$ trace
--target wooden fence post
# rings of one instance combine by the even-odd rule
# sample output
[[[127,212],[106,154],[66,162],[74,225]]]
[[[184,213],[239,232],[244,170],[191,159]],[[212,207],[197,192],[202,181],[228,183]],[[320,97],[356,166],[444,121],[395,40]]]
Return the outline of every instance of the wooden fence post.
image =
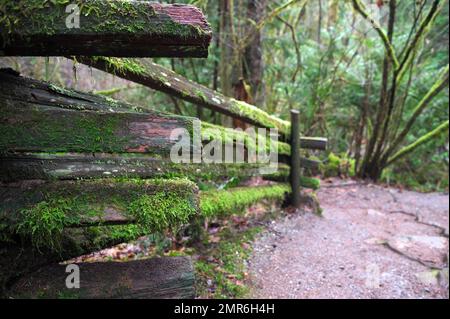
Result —
[[[300,161],[301,163],[300,152],[300,112],[297,110],[291,110],[291,174],[292,200],[292,206],[299,208],[301,203],[300,184],[300,180],[301,168]]]

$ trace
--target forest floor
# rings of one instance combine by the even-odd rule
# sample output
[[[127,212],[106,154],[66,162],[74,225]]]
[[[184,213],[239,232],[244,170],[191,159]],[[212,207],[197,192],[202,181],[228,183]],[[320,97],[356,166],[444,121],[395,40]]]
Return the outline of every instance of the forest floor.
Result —
[[[449,196],[441,194],[424,194],[335,179],[325,182],[318,195],[323,211],[323,217],[308,213],[292,214],[273,222],[253,243],[253,254],[248,262],[248,266],[252,285],[250,296],[254,298],[349,298],[354,299],[365,298],[448,298],[448,260]]]

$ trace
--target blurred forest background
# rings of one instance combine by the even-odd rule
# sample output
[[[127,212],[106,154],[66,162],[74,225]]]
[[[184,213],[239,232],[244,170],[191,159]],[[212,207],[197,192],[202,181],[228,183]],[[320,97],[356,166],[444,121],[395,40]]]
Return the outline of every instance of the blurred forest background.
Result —
[[[317,154],[326,164],[321,172],[327,176],[342,175],[369,177],[385,183],[400,185],[420,191],[448,191],[449,151],[448,131],[449,107],[448,75],[449,7],[447,0],[198,0],[177,0],[178,3],[191,3],[201,8],[208,18],[215,33],[209,59],[153,59],[158,63],[170,68],[192,80],[228,95],[251,103],[283,119],[289,119],[289,109],[301,110],[302,134],[309,136],[324,136],[330,139],[330,151],[325,155]],[[106,95],[145,107],[191,116],[218,123],[231,125],[228,119],[188,103],[62,58],[0,58],[0,67],[11,67],[28,76],[49,81],[63,86]]]

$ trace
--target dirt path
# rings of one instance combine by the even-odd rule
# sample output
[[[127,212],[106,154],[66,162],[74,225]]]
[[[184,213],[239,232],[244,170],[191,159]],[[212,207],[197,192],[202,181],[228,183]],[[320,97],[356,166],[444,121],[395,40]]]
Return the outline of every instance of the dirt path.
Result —
[[[254,255],[249,262],[250,273],[254,284],[253,297],[258,298],[448,298],[448,251],[449,199],[448,195],[434,194],[424,194],[388,189],[372,185],[347,186],[349,182],[335,180],[331,183],[326,183],[318,195],[324,212],[322,218],[309,213],[291,216],[273,223],[269,231],[260,236],[255,243]]]

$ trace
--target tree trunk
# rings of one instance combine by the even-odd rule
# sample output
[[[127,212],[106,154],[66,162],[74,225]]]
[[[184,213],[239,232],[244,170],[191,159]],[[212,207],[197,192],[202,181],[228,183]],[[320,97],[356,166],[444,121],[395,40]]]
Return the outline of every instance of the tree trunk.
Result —
[[[447,80],[445,76],[445,72],[415,109],[413,114],[406,122],[405,128],[399,135],[395,137],[398,126],[403,124],[401,120],[395,118],[398,109],[403,107],[401,103],[397,103],[398,90],[401,86],[403,78],[413,61],[417,47],[421,41],[426,40],[426,35],[447,1],[434,0],[427,15],[421,22],[414,36],[410,38],[401,54],[396,52],[393,42],[396,22],[397,0],[389,0],[389,8],[388,29],[387,34],[378,23],[374,22],[360,0],[353,0],[354,9],[365,19],[373,25],[383,43],[386,52],[385,56],[379,105],[372,134],[359,173],[360,177],[378,180],[381,176],[384,168],[392,162],[390,158],[410,131],[412,126],[417,118],[439,92],[445,88],[448,83],[448,66],[447,70]],[[413,149],[407,148],[408,153]],[[407,88],[411,87],[408,83]]]
[[[233,31],[234,0],[220,0],[220,10],[221,14],[220,21],[220,27],[221,31],[220,38],[220,68],[219,72],[220,76],[220,87],[223,95],[229,97],[233,96],[233,74],[234,54]],[[222,116],[222,125],[226,127],[232,126],[232,120],[226,116]]]
[[[386,52],[383,64],[382,87],[380,94],[380,100],[377,115],[373,132],[369,142],[359,174],[361,178],[369,178],[376,181],[381,177],[382,170],[378,166],[378,158],[374,157],[376,153],[380,144],[378,143],[383,143],[380,136],[384,127],[382,123],[385,123],[388,112],[388,109],[390,102],[389,98],[393,96],[394,93],[389,91],[389,83],[393,67],[388,50]],[[392,43],[394,33],[396,17],[396,0],[390,0],[390,6],[388,26],[387,39],[388,43]]]
[[[369,69],[366,66],[366,73],[365,94],[364,101],[363,101],[360,113],[361,113],[356,135],[355,142],[356,147],[355,150],[355,162],[356,160],[355,166],[357,170],[360,167],[362,151],[362,147],[364,138],[364,134],[368,119],[369,112],[370,106],[370,97],[372,93],[372,81]]]
[[[245,68],[244,72],[246,81],[251,86],[251,96],[254,104],[259,105],[260,107],[265,105],[265,89],[263,81],[264,73],[263,47],[262,45],[263,31],[261,30],[252,31],[253,27],[249,27],[249,32],[254,32],[252,40],[246,49],[245,56]],[[267,0],[248,0],[247,14],[247,18],[253,21],[257,24],[263,19],[266,13]]]

